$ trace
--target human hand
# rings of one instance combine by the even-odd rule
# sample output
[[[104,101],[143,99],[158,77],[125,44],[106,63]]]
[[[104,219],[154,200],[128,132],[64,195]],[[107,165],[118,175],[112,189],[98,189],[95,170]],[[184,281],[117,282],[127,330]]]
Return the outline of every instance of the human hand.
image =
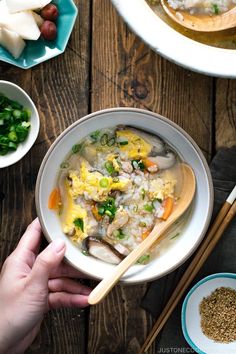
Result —
[[[60,307],[84,307],[88,305],[87,299],[91,289],[69,278],[81,278],[82,274],[68,265],[62,262],[65,251],[65,243],[60,239],[49,244],[47,248],[38,254],[40,245],[41,235],[41,228],[38,219],[35,219],[28,227],[25,233],[22,237],[17,247],[7,259],[3,265],[0,278],[0,353],[14,354],[23,353],[27,347],[31,344],[38,332],[44,315],[48,310]]]

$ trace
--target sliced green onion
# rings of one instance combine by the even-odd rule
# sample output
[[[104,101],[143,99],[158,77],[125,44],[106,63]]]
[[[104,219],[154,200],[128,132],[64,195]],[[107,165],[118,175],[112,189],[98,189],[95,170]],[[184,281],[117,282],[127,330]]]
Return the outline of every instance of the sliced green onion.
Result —
[[[119,145],[123,146],[124,145],[128,145],[128,141],[121,141],[120,140]]]
[[[145,204],[144,206],[144,210],[146,210],[148,212],[152,212],[154,208],[155,207],[151,204]]]
[[[109,217],[113,216],[112,212],[111,211],[107,209],[106,211],[105,209],[105,214],[109,216]]]
[[[109,185],[109,180],[105,177],[103,178],[101,178],[100,182],[99,180],[99,185],[103,188],[107,188]]]
[[[142,227],[146,227],[148,225],[146,223],[141,221],[140,223],[139,221],[139,226]]]
[[[120,228],[118,231],[117,229],[115,233],[113,233],[115,237],[119,239],[123,239],[127,237],[126,236]]]
[[[17,148],[17,144],[11,141],[10,141],[8,145],[9,149],[12,150],[16,150]]]
[[[105,133],[105,135],[104,133],[100,139],[100,142],[102,146],[103,146],[107,145],[108,141],[108,134]]]
[[[115,139],[116,141],[115,137],[113,137],[109,139],[107,143],[107,144],[109,147],[114,145],[115,143]]]
[[[82,144],[75,144],[74,146],[73,144],[72,151],[74,154],[79,152],[81,150],[82,146]]]
[[[113,180],[114,183],[118,183],[119,181],[119,177],[114,177]]]
[[[115,172],[113,165],[111,161],[106,161],[105,163],[105,167],[108,173],[111,175]]]
[[[98,138],[100,134],[100,132],[101,131],[98,130],[94,131],[94,132],[90,134],[90,137],[93,139],[94,143],[98,141]]]
[[[61,169],[65,169],[69,167],[69,163],[67,162],[62,162],[60,166]]]
[[[138,210],[138,205],[136,205],[138,204],[134,205],[133,210],[135,212],[139,211]]]
[[[104,215],[105,211],[105,208],[104,207],[100,207],[98,208],[98,212],[100,215]]]
[[[144,200],[146,193],[143,187],[141,190],[141,198]]]
[[[80,229],[81,229],[82,232],[84,232],[84,222],[82,218],[76,218],[73,222],[76,227]]]
[[[8,135],[9,140],[13,141],[11,142],[16,142],[18,140],[17,135],[15,132],[16,131],[10,131],[10,133]]]
[[[146,264],[150,259],[150,255],[148,254],[141,256],[138,260],[137,262],[140,264]]]

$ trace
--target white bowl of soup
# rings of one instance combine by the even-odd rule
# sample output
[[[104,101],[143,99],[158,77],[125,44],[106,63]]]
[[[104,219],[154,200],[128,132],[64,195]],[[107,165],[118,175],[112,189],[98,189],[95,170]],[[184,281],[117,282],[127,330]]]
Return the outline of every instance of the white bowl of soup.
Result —
[[[43,161],[38,174],[36,189],[36,202],[37,212],[45,235],[48,241],[60,238],[66,242],[66,250],[65,259],[74,267],[96,279],[101,279],[129,254],[140,242],[148,236],[155,223],[167,220],[178,200],[182,186],[181,163],[188,163],[195,173],[197,187],[193,203],[181,219],[176,222],[167,233],[164,239],[140,258],[136,264],[131,267],[121,280],[128,283],[136,283],[150,281],[171,272],[186,260],[198,246],[208,227],[212,211],[213,199],[213,192],[211,176],[207,163],[200,149],[186,132],[168,119],[152,112],[131,108],[114,108],[93,113],[79,120],[66,129],[51,146]]]
[[[236,78],[236,71],[235,63],[236,57],[235,28],[216,32],[199,32],[187,29],[170,19],[161,6],[160,1],[156,0],[112,0],[112,2],[118,12],[131,29],[136,34],[157,53],[171,61],[179,65],[194,71],[209,75],[223,77]],[[212,1],[213,10],[217,5]]]

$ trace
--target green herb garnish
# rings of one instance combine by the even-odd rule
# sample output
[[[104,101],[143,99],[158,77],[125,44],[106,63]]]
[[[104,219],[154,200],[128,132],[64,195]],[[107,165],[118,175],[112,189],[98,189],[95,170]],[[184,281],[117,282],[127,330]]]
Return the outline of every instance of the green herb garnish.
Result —
[[[107,144],[109,139],[108,138],[108,133],[107,135],[106,133],[102,135],[100,139],[100,142],[102,146],[108,145]]]
[[[75,144],[74,146],[73,144],[72,151],[74,154],[80,152],[82,148],[82,144]]]
[[[115,199],[111,197],[109,197],[105,202],[101,203],[99,207],[98,208],[98,212],[100,215],[104,215],[105,214],[109,216],[112,220],[115,216],[115,215],[117,208],[115,205]]]
[[[109,185],[109,180],[105,177],[104,177],[100,179],[99,184],[102,188],[107,188]]]
[[[128,141],[121,141],[120,140],[119,145],[124,146],[124,145],[128,145]]]
[[[143,162],[141,161],[143,160],[132,160],[131,163],[134,169],[137,169],[143,171],[145,168],[145,166]]]
[[[151,213],[154,209],[154,208],[153,204],[145,204],[144,206],[144,210]]]
[[[212,5],[212,9],[214,14],[218,15],[220,11],[219,12],[219,8],[218,5],[213,3]]]
[[[84,232],[84,222],[82,218],[78,218],[73,221],[74,225],[78,228],[83,232]]]
[[[104,166],[105,166],[106,169],[110,176],[111,175],[115,172],[115,170],[111,161],[106,161]]]
[[[150,255],[148,254],[141,256],[138,260],[137,262],[140,264],[144,264],[148,263],[148,262],[150,259]]]
[[[94,132],[90,134],[90,136],[93,140],[93,143],[97,142],[100,134],[100,132],[101,131],[98,130],[94,131]]]

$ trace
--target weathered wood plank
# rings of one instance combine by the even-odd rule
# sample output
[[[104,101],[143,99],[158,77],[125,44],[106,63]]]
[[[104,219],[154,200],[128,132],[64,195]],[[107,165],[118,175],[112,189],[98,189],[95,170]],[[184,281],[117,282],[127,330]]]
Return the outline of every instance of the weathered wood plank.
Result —
[[[181,126],[191,135],[201,148],[207,158],[210,159],[211,155],[212,135],[213,79],[183,69],[163,59],[155,54],[134,35],[129,30],[122,20],[116,13],[109,0],[93,0],[92,61],[92,83],[91,110],[95,111],[100,109],[119,106],[138,107],[157,112],[168,117]],[[90,319],[88,353],[109,354],[137,353],[151,327],[152,321],[151,317],[140,308],[139,303],[144,294],[146,288],[146,284],[138,286],[116,286],[106,299],[100,304],[90,309]],[[149,354],[156,352],[157,346],[150,349]],[[100,17],[96,14],[105,14]]]
[[[12,251],[27,225],[36,215],[34,203],[34,193],[37,174],[42,159],[48,148],[58,135],[69,125],[87,113],[89,109],[89,88],[90,44],[90,1],[80,0],[77,4],[79,12],[79,16],[77,20],[65,53],[30,70],[21,70],[6,64],[0,64],[0,75],[1,79],[12,81],[18,84],[30,94],[38,109],[41,122],[40,133],[36,143],[28,154],[19,162],[13,166],[0,170],[0,223],[1,227],[0,246],[0,252],[1,262]],[[86,346],[86,336],[85,332],[86,314],[85,310],[72,309],[55,311],[47,315],[40,334],[27,353],[55,353],[84,354]]]
[[[230,147],[236,145],[236,81],[234,80],[218,79],[216,82],[216,112],[215,117],[216,145],[216,149],[223,147]]]

